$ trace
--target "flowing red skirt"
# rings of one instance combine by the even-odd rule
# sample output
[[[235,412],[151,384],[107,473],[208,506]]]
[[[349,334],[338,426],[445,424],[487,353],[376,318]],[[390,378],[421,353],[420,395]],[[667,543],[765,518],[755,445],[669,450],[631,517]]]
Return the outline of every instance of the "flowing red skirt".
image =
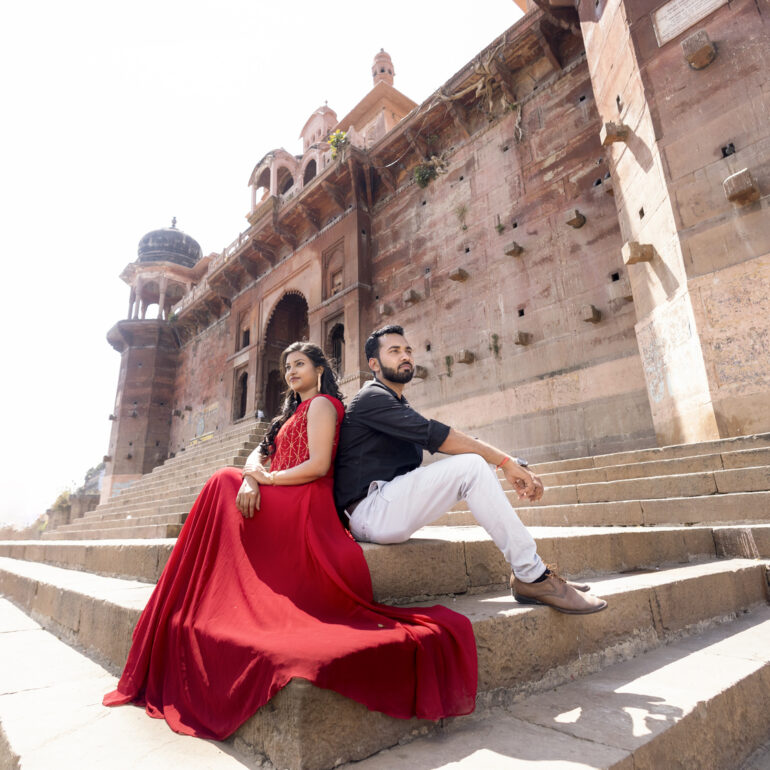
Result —
[[[215,474],[204,487],[194,505],[164,571],[134,631],[132,647],[117,689],[104,697],[104,705],[113,706],[133,701],[144,706],[150,716],[164,718],[176,732],[216,739],[226,738],[293,678],[303,678],[320,687],[330,689],[393,717],[436,719],[473,711],[477,682],[476,646],[469,619],[443,607],[399,608],[373,603],[370,574],[361,548],[341,526],[334,508],[330,478],[291,487],[263,487],[261,508],[252,519],[244,519],[234,504],[242,473],[230,467]]]

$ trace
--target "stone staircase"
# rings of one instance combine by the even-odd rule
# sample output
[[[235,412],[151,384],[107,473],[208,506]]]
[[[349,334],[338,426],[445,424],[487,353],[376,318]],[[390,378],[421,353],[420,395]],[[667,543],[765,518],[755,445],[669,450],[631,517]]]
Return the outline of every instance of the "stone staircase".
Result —
[[[73,522],[44,533],[43,538],[49,540],[120,538],[170,538],[178,535],[195,498],[205,482],[214,471],[225,466],[242,467],[251,452],[260,443],[268,423],[247,421],[228,431],[192,446],[170,459],[82,517]]]
[[[616,768],[736,768],[770,755],[761,746],[770,739],[770,615],[767,566],[770,562],[770,433],[733,439],[545,463],[536,468],[548,488],[542,503],[516,506],[537,539],[541,555],[565,576],[587,578],[610,607],[591,616],[565,616],[548,608],[516,605],[506,588],[508,569],[499,552],[462,503],[404,544],[392,546],[363,545],[378,600],[404,604],[441,603],[467,615],[473,621],[479,657],[479,694],[476,714],[438,724],[390,719],[336,694],[296,679],[239,729],[207,767],[329,768],[360,759],[356,768],[518,767],[522,766]],[[146,539],[101,525],[73,530],[72,540],[0,543],[0,591],[46,630],[78,647],[115,674],[122,668],[130,643],[131,631],[174,544],[172,538]],[[155,721],[128,717],[138,709],[109,710],[109,720],[131,719],[130,740],[120,751],[121,765],[111,744],[90,757],[94,766],[131,767],[132,756],[146,763],[148,748],[158,742]],[[26,751],[13,693],[3,694],[0,684],[0,721],[5,727],[5,742],[30,768],[49,748]],[[162,726],[164,751],[177,740],[183,757],[190,742]],[[130,504],[150,517],[159,515],[149,495]],[[95,703],[91,721],[105,716]],[[0,644],[10,644],[13,634],[0,634]]]

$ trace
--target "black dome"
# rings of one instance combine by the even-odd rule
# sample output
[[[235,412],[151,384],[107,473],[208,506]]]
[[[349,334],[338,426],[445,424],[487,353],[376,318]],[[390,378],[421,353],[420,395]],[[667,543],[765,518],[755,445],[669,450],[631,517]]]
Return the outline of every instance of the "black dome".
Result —
[[[202,258],[202,251],[200,246],[195,240],[172,225],[172,227],[152,231],[143,236],[138,245],[138,263],[153,262],[172,262],[187,267],[192,267]]]

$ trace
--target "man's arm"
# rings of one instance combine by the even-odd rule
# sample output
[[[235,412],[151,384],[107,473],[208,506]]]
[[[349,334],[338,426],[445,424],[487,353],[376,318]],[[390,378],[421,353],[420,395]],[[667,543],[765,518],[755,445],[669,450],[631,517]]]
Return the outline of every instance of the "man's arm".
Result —
[[[479,455],[489,463],[501,468],[506,478],[512,485],[520,498],[527,498],[533,501],[541,500],[544,490],[543,485],[539,478],[526,468],[519,466],[511,456],[501,450],[487,443],[471,437],[451,427],[449,433],[444,441],[438,448],[440,452],[453,455],[457,454],[474,453]]]

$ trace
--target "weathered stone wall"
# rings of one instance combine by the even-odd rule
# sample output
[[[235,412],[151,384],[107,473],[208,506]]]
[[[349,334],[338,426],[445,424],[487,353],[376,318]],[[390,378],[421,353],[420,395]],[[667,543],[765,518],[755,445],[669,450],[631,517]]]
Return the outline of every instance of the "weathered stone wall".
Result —
[[[654,251],[650,261],[628,265],[638,320],[636,328],[658,443],[686,442],[770,429],[769,389],[770,351],[767,313],[757,313],[767,287],[767,259],[770,230],[766,199],[739,206],[726,199],[723,181],[746,166],[754,173],[759,195],[768,189],[769,128],[767,81],[770,35],[762,5],[746,0],[726,4],[704,16],[697,13],[698,4],[645,2],[641,0],[608,0],[580,5],[581,27],[602,122],[616,121],[624,126],[628,136],[609,148],[623,241],[651,245]],[[682,41],[698,31],[716,44],[717,58],[703,69],[693,69],[685,58]],[[661,33],[661,13],[672,8],[690,24],[669,40]]]
[[[428,368],[428,378],[409,386],[408,395],[415,408],[479,436],[537,458],[606,451],[655,441],[634,330],[635,315],[621,255],[621,240],[613,198],[608,193],[606,154],[599,141],[599,121],[586,65],[579,57],[566,74],[555,72],[551,83],[523,106],[521,142],[515,140],[515,111],[465,140],[457,134],[448,172],[423,190],[413,184],[374,212],[372,262],[375,302],[392,306],[392,316],[371,315],[372,328],[389,321],[401,323],[415,348],[417,362]],[[522,81],[547,77],[550,65],[543,59],[517,76]],[[597,324],[582,320],[581,308],[591,304],[602,312]],[[566,223],[577,208],[587,219],[579,230]],[[472,364],[459,364],[457,353],[465,348],[476,356]],[[449,280],[449,274],[460,267],[469,274],[464,282]],[[518,257],[504,253],[513,240],[524,249]],[[421,300],[406,305],[402,295],[412,288]],[[517,331],[530,336],[530,345],[515,345]]]

